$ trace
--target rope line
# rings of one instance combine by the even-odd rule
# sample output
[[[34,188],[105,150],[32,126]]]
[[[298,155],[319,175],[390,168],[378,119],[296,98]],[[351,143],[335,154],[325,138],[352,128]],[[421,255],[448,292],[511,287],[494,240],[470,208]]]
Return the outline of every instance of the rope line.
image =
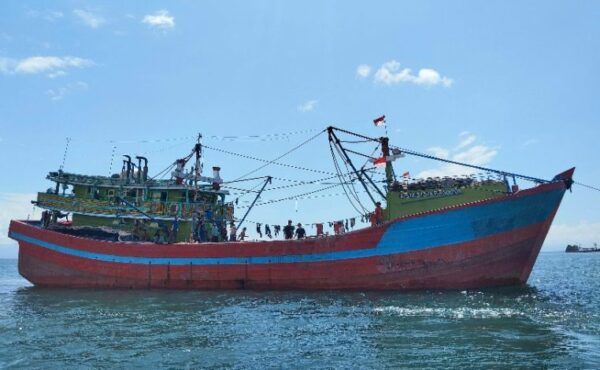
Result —
[[[325,130],[320,131],[320,132],[299,144],[294,147],[288,151],[274,159],[255,169],[237,178],[235,181],[242,179],[264,168],[295,151],[296,150],[307,144],[325,132]]]
[[[71,139],[70,137],[66,137],[66,142],[65,151],[64,151],[62,163],[59,168],[60,170],[64,169],[64,167],[66,160],[68,152],[69,146]]]
[[[235,156],[247,159],[249,159],[261,162],[271,162],[268,160],[252,156],[234,152],[229,151],[222,149],[209,146],[203,144],[203,148]],[[322,174],[333,175],[333,173],[325,171],[313,169],[282,163],[277,162],[273,162],[269,164],[271,164],[305,171]]]
[[[367,211],[366,207],[362,204],[358,196],[354,183],[351,183],[348,187],[348,189],[350,193],[356,201],[358,205],[362,208],[363,212],[367,212]],[[338,146],[334,146],[338,154],[342,160],[345,166],[347,173],[350,172],[349,165],[344,157],[341,152],[341,150]],[[360,210],[356,209],[358,213]]]
[[[573,183],[583,187],[587,188],[591,190],[599,191],[600,193],[600,188],[589,185],[588,185],[578,182],[574,181],[576,182]]]
[[[241,135],[233,136],[229,135],[227,136],[215,135],[203,136],[204,139],[219,141],[269,141],[288,140],[290,136],[300,135],[315,132],[320,129],[306,129],[280,133],[273,133],[254,135]],[[75,139],[76,142],[85,142],[89,143],[94,142],[101,142],[113,144],[141,144],[164,143],[192,140],[197,140],[197,134],[192,136],[188,136],[165,138],[144,139],[134,140],[120,140],[116,139],[102,140],[95,140]]]
[[[497,173],[497,174],[516,177],[521,179],[538,183],[547,183],[551,181],[519,174],[510,172],[483,167],[455,161],[434,156],[422,153],[412,150],[400,147],[390,145],[391,148],[399,149],[402,153],[406,154],[443,162],[457,165],[476,169],[487,172]],[[381,140],[370,137],[335,127],[332,127],[332,129],[369,141],[379,142]]]
[[[330,148],[330,152],[333,160],[337,175],[343,190],[350,204],[355,210],[356,212],[361,213],[361,211],[354,203],[348,193],[345,186],[343,184],[345,183],[345,179],[342,175],[341,172],[342,172],[337,161],[333,148],[333,144],[330,140],[329,144]]]
[[[110,177],[112,174],[112,170],[113,162],[117,146],[115,145],[113,145],[111,155],[109,167],[109,172],[108,176]]]
[[[309,192],[298,194],[291,196],[283,198],[268,201],[254,204],[254,207],[259,206],[275,203],[287,200],[298,199],[311,199],[305,196],[323,191],[342,185],[340,184],[335,184],[330,186],[329,186]],[[237,208],[247,208],[250,206],[241,206]]]

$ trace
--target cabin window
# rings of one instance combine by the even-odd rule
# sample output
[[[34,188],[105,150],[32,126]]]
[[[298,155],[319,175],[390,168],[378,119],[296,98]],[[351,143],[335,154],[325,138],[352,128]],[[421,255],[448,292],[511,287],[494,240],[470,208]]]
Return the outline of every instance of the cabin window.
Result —
[[[166,191],[162,191],[160,194],[160,199],[162,202],[166,202],[167,201],[167,197],[168,193]]]
[[[113,197],[114,195],[114,191],[112,188],[110,191],[109,189],[107,193],[108,197]]]

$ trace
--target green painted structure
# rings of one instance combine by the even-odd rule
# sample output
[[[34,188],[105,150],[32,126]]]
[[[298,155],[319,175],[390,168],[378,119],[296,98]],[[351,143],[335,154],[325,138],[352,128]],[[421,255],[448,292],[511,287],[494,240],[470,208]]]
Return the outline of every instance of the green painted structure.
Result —
[[[56,224],[59,218],[72,213],[72,219],[68,224],[74,227],[102,227],[131,234],[132,240],[145,241],[181,242],[193,240],[198,236],[191,233],[201,225],[210,224],[220,229],[234,220],[234,210],[233,203],[225,201],[229,191],[220,189],[219,167],[213,167],[214,177],[200,177],[200,171],[183,172],[183,168],[192,155],[185,158],[177,160],[174,164],[177,168],[171,175],[171,180],[156,180],[147,178],[147,160],[141,156],[137,166],[129,159],[125,161],[121,173],[110,176],[91,176],[58,171],[49,173],[47,179],[55,183],[55,187],[39,193],[34,204],[48,211],[46,217],[51,217],[51,224]],[[196,168],[201,168],[199,157],[200,148],[198,143],[192,152],[197,154]],[[142,169],[141,158],[146,161]]]

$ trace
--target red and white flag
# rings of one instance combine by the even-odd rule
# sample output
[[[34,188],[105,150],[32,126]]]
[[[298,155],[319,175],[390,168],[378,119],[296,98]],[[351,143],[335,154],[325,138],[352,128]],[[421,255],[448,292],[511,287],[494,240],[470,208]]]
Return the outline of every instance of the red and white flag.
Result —
[[[383,115],[373,120],[375,126],[380,126],[385,125],[385,115]]]
[[[375,158],[370,160],[376,168],[377,167],[386,165],[386,158],[385,156],[381,156],[383,157]]]
[[[409,178],[410,176],[410,172],[406,171],[408,172],[404,172],[402,176],[406,178]]]

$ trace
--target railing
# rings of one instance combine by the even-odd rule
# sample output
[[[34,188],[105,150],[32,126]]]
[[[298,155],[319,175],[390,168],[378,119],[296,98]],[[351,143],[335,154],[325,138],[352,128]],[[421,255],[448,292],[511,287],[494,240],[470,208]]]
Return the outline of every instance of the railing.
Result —
[[[40,207],[60,210],[66,212],[84,213],[89,214],[131,216],[140,215],[139,211],[117,200],[110,201],[93,199],[79,198],[71,196],[65,196],[49,193],[38,193],[37,203]],[[128,201],[144,212],[152,216],[161,217],[168,217],[191,218],[194,212],[205,214],[207,210],[211,210],[216,218],[224,217],[228,220],[233,219],[233,204],[228,202],[225,206],[200,203],[171,202],[149,201],[137,202],[128,199]]]

